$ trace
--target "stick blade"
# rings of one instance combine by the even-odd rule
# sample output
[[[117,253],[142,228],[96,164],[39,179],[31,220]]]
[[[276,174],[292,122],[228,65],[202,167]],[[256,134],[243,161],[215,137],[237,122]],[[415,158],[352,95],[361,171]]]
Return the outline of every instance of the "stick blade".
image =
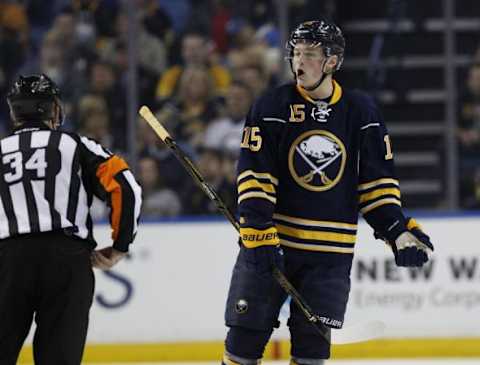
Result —
[[[168,132],[162,125],[147,106],[143,105],[139,110],[139,113],[147,122],[160,138],[164,141],[170,136]]]
[[[341,329],[337,330],[332,330],[331,337],[331,343],[340,345],[343,344],[349,344],[363,342],[375,339],[382,337],[385,331],[386,326],[383,322],[379,321],[373,321],[365,323],[359,323],[354,325],[350,327],[345,327]]]

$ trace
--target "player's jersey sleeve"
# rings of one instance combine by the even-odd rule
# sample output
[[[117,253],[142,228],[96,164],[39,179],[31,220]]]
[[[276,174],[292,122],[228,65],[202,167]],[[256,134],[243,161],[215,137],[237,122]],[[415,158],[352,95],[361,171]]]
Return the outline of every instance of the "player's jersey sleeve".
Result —
[[[281,129],[280,123],[264,121],[271,103],[264,97],[254,105],[247,116],[242,138],[238,168],[237,186],[238,190],[238,205],[240,220],[240,235],[245,246],[251,248],[264,245],[279,245],[278,233],[273,222],[273,214],[277,198],[277,193],[279,184],[278,161],[279,136]]]
[[[128,164],[120,157],[111,153],[93,140],[85,137],[80,137],[81,144],[81,149],[82,169],[86,179],[94,194],[102,200],[106,202],[110,209],[110,222],[112,229],[112,233],[113,247],[120,251],[126,252],[130,243],[132,243],[136,235],[142,200],[141,193],[141,188],[135,179],[129,168]]]
[[[406,230],[405,221],[401,208],[401,195],[398,181],[394,173],[394,159],[390,139],[381,114],[371,99],[363,112],[360,130],[359,184],[358,188],[359,198],[359,209],[368,223],[378,232],[388,239],[394,240],[402,231]]]

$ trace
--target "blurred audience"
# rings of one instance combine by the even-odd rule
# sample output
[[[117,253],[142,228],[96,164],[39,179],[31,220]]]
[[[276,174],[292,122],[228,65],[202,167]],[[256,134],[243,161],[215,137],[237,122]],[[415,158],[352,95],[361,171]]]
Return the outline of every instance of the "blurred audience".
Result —
[[[251,90],[246,84],[239,81],[234,81],[230,86],[226,94],[224,115],[220,118],[213,120],[209,125],[205,132],[203,139],[204,145],[209,147],[227,151],[234,151],[238,150],[241,142],[242,133],[246,116],[253,101],[253,94]]]
[[[176,139],[192,148],[198,148],[202,142],[203,134],[207,127],[209,121],[219,116],[219,105],[213,95],[214,83],[207,68],[197,65],[191,65],[184,70],[178,83],[178,89],[176,95],[166,102],[160,112],[160,120],[165,122],[169,130],[173,131]]]
[[[19,3],[10,1],[0,1],[0,97],[5,95],[14,77],[18,67],[23,64],[26,58],[29,39],[29,20],[24,6]],[[1,121],[0,135],[6,134],[6,124],[9,118],[7,106],[3,97],[0,103],[0,123]]]
[[[126,93],[130,84],[129,61],[129,42],[134,36],[137,60],[138,102],[151,106],[175,139],[189,155],[232,211],[236,209],[236,166],[245,117],[254,99],[263,93],[280,78],[283,50],[276,22],[273,0],[133,0],[129,2],[118,0],[68,0],[40,1],[0,0],[0,96],[2,100],[17,74],[45,73],[61,87],[66,118],[65,128],[78,131],[118,153],[127,151],[127,104]],[[196,215],[215,215],[219,212],[147,124],[143,120],[138,123],[137,138],[138,171],[144,190],[144,217],[153,219],[181,214]],[[0,135],[7,133],[9,117],[6,102],[0,104]],[[95,203],[93,215],[97,219],[106,219],[104,207]],[[137,11],[130,11],[134,5]]]
[[[221,185],[224,178],[222,168],[222,153],[218,149],[202,147],[198,151],[198,159],[196,160],[196,164],[200,172],[207,182],[217,191]],[[210,215],[218,213],[216,206],[202,190],[197,185],[192,185],[183,196],[184,215]]]
[[[182,38],[181,47],[181,54],[182,64],[175,65],[167,69],[159,80],[157,86],[156,97],[159,102],[163,101],[174,96],[178,90],[182,74],[187,69],[191,67],[202,67],[206,69],[213,81],[212,87],[211,91],[216,94],[222,94],[226,89],[230,82],[230,75],[228,70],[224,67],[216,63],[209,58],[212,44],[202,33],[190,31],[184,34]]]
[[[459,151],[460,170],[459,173],[460,198],[462,206],[469,209],[476,209],[480,208],[480,59],[472,65],[469,70],[465,89],[460,97],[458,119],[458,127],[457,131]]]
[[[102,96],[93,94],[86,94],[80,99],[78,106],[77,119],[79,123],[79,133],[80,133],[99,142],[104,146],[112,150],[114,149],[114,144],[113,137],[110,131],[111,128],[110,123],[110,118],[108,106],[105,100]]]
[[[113,138],[113,148],[118,151],[125,151],[126,137],[126,116],[125,90],[118,81],[114,66],[111,63],[103,61],[96,61],[91,65],[87,92],[91,94],[96,95],[104,99],[107,105],[110,124],[109,128]]]
[[[181,212],[181,202],[176,192],[166,187],[162,179],[162,174],[156,160],[151,157],[143,157],[139,160],[138,167],[138,178],[142,188],[143,201],[142,214],[143,218],[150,218],[171,217],[179,215]]]
[[[165,46],[161,39],[149,33],[142,23],[137,24],[137,33],[135,37],[136,48],[139,66],[151,73],[152,77],[158,78],[161,73],[165,70],[167,59]],[[116,50],[120,47],[124,46],[128,43],[129,31],[128,15],[120,12],[115,19],[115,37],[105,38],[100,48],[99,52],[102,59],[113,63],[116,57]]]

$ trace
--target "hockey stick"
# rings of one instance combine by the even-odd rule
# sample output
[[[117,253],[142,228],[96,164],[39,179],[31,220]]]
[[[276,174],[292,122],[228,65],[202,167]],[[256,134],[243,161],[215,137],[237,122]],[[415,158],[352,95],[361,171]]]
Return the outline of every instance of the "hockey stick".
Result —
[[[347,328],[337,332],[333,332],[334,335],[332,339],[330,329],[323,322],[321,317],[315,314],[311,308],[293,286],[278,267],[273,267],[273,275],[278,283],[292,299],[308,320],[327,343],[342,344],[360,342],[379,337],[383,333],[384,325],[380,322],[370,322],[365,325],[352,327],[352,331]],[[167,131],[153,114],[147,106],[142,106],[138,113],[143,117],[158,136],[173,152],[176,157],[200,187],[215,204],[218,209],[229,221],[239,233],[240,228],[238,223],[233,215],[225,205],[214,189],[206,182],[201,174],[187,155],[176,143]]]

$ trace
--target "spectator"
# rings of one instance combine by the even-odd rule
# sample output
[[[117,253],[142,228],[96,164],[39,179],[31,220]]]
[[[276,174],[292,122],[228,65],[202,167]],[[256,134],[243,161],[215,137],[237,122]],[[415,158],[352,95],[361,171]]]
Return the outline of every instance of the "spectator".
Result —
[[[179,81],[177,96],[169,102],[165,104],[160,113],[160,120],[166,121],[170,130],[172,130],[176,139],[189,145],[188,146],[196,148],[202,143],[203,134],[209,121],[217,117],[219,107],[212,94],[213,86],[213,82],[210,77],[208,70],[199,66],[190,66],[183,72]]]
[[[85,57],[91,59],[92,55],[95,51],[96,31],[94,24],[83,18],[78,19],[71,9],[64,9],[56,18],[50,31],[56,32],[58,39],[62,46],[68,58],[68,62],[72,64],[81,60]]]
[[[151,73],[157,78],[166,69],[166,50],[164,45],[160,39],[147,32],[142,24],[138,24],[137,33],[135,36],[137,52],[138,52],[138,61],[140,66]],[[128,16],[124,13],[119,13],[115,21],[115,28],[116,34],[115,38],[105,39],[99,50],[101,58],[111,63],[115,61],[116,55],[116,51],[119,47],[124,46],[128,43],[129,31]]]
[[[182,39],[181,51],[182,55],[182,64],[173,66],[167,69],[158,82],[157,86],[156,95],[157,101],[161,102],[175,95],[181,76],[185,70],[190,67],[205,67],[213,81],[213,91],[217,94],[222,94],[226,89],[230,83],[230,74],[224,67],[209,60],[209,49],[211,46],[203,34],[195,32],[189,32],[184,35]]]
[[[462,155],[479,155],[480,151],[480,61],[470,67],[467,79],[467,87],[463,94],[462,99],[460,104],[461,108],[459,116],[458,136]]]
[[[228,49],[228,35],[226,31],[227,25],[231,17],[231,12],[229,7],[224,0],[216,0],[213,7],[212,12],[211,20],[210,33],[218,51],[220,54],[225,55]]]
[[[62,97],[63,104],[67,118],[67,122],[64,127],[67,130],[71,130],[74,126],[69,118],[74,108],[74,101],[79,97],[82,90],[85,86],[79,85],[77,75],[73,70],[68,60],[68,48],[62,42],[62,34],[55,28],[50,28],[52,29],[45,33],[39,51],[39,57],[30,59],[24,64],[20,70],[20,74],[46,74],[63,90]],[[71,87],[72,83],[76,87]]]
[[[477,185],[480,180],[480,81],[480,61],[476,61],[470,68],[468,73],[466,87],[461,98],[459,114],[459,123],[457,131],[459,146],[460,170],[460,193],[462,206],[465,208],[480,208],[480,194],[476,194],[480,190]]]
[[[0,98],[6,94],[8,87],[12,82],[14,76],[25,59],[29,35],[29,23],[24,6],[14,2],[0,1]],[[7,123],[9,113],[6,102],[0,103],[0,134],[4,134],[5,130],[1,130]]]
[[[155,36],[168,46],[173,42],[174,32],[172,26],[172,22],[169,16],[156,0],[137,0],[137,3],[140,8],[140,17],[146,30],[151,34]]]
[[[201,146],[198,155],[197,166],[202,175],[212,188],[217,191],[222,184],[224,177],[224,173],[222,169],[222,155],[220,150]],[[184,213],[188,215],[213,215],[218,214],[216,206],[202,190],[197,185],[191,185],[187,191],[182,196],[184,200],[183,204],[184,208]]]
[[[143,191],[143,203],[142,216],[148,218],[170,217],[179,215],[181,211],[181,203],[179,197],[173,190],[166,188],[161,178],[161,174],[156,160],[151,157],[142,157],[139,162],[139,181]]]
[[[68,76],[68,84],[74,84],[76,88],[69,88],[67,97],[69,101],[74,100],[78,100],[86,90],[88,83],[88,66],[96,57],[96,51],[95,47],[96,39],[96,31],[94,25],[88,18],[80,17],[69,8],[65,8],[59,13],[55,19],[52,27],[49,32],[55,34],[55,39],[62,52],[63,64],[64,71]]]
[[[53,29],[46,32],[40,46],[40,50],[38,59],[33,59],[26,63],[21,69],[21,73],[43,73],[47,75],[57,84],[61,87],[65,81],[68,72],[67,67],[65,50],[62,46],[60,35],[58,32]]]
[[[247,65],[239,69],[237,74],[237,78],[248,86],[252,91],[254,95],[254,98],[257,98],[264,93],[269,85],[269,78],[264,69],[261,65],[257,64],[247,64]]]
[[[78,112],[78,118],[80,133],[95,140],[104,146],[110,149],[114,149],[114,145],[112,136],[110,132],[110,118],[107,104],[102,96],[88,94],[83,96],[79,103]]]
[[[20,3],[22,2],[10,1],[0,1],[0,27],[12,33],[18,40],[22,47],[26,48],[28,42],[29,34],[29,22],[26,11],[25,6]]]
[[[189,190],[194,183],[189,175],[181,166],[176,158],[155,133],[152,133],[151,127],[141,118],[139,116],[139,130],[137,135],[138,139],[137,141],[138,153],[139,157],[150,157],[155,159],[161,167],[163,171],[168,171],[168,174],[163,174],[162,177],[166,187],[174,190],[180,193]]]
[[[181,33],[183,32],[188,20],[190,12],[190,0],[157,0],[160,6],[169,16],[172,21],[173,30],[177,33]]]
[[[224,117],[215,120],[210,123],[205,133],[204,140],[205,145],[212,148],[216,148],[224,150],[237,150],[240,145],[245,118],[253,100],[253,94],[249,87],[245,84],[235,80],[230,86],[226,94],[226,112]]]
[[[111,64],[107,62],[98,61],[93,63],[90,70],[90,79],[88,92],[95,95],[103,97],[107,104],[110,122],[110,132],[113,137],[113,147],[116,149],[121,150],[125,148],[126,138],[126,113],[125,92],[120,86],[117,81],[118,78],[114,68]]]

